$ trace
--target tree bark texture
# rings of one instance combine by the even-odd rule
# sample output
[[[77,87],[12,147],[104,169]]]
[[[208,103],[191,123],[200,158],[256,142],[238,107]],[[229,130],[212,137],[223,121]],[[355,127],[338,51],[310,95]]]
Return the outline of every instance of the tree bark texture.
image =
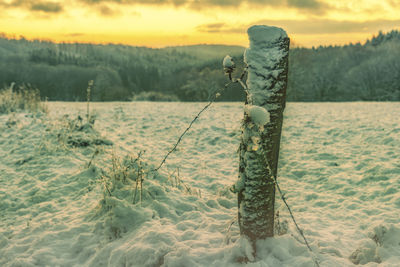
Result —
[[[238,194],[238,213],[240,232],[255,244],[256,240],[274,236],[275,177],[277,173],[283,114],[285,106],[288,71],[289,39],[285,31],[279,28],[257,25],[249,28],[248,33],[250,41],[250,47],[246,49],[244,57],[248,68],[247,86],[248,90],[246,103],[246,107],[261,107],[268,111],[271,119],[264,125],[256,124],[256,117],[245,111],[242,127],[241,143],[239,149],[240,156],[239,179],[235,187]]]

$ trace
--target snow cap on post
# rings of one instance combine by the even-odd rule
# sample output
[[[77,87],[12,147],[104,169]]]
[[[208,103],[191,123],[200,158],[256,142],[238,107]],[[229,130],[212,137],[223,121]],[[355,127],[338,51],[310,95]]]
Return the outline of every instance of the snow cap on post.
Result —
[[[254,25],[248,29],[248,34],[250,42],[250,46],[251,48],[259,45],[271,44],[275,43],[280,40],[288,37],[286,32],[282,29],[277,27],[272,26],[260,25]]]
[[[248,103],[255,105],[262,106],[270,112],[274,109],[279,109],[281,104],[284,108],[283,98],[278,97],[286,92],[286,86],[282,86],[286,84],[287,76],[287,62],[289,42],[290,42],[286,32],[282,29],[274,26],[256,25],[249,28],[248,32],[250,43],[250,47],[245,50],[244,56],[244,60],[248,67],[248,77],[247,81],[248,93]],[[277,97],[282,100],[277,101]]]

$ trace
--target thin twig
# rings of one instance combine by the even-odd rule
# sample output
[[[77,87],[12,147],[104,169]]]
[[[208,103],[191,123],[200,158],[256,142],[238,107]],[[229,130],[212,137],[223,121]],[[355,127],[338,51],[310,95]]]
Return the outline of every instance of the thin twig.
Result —
[[[180,174],[180,170],[178,166],[177,171],[178,175],[178,179],[179,185],[178,185],[179,187],[181,183]]]
[[[243,71],[243,72],[239,78],[233,78],[232,76],[232,72],[227,73],[229,74],[229,80],[233,83],[239,83],[245,91],[247,95],[249,94],[247,85],[246,85],[243,81],[244,78],[247,73],[247,69],[246,67]]]
[[[305,236],[303,231],[299,226],[297,222],[289,205],[286,200],[285,195],[282,191],[277,180],[277,178],[276,173],[274,176],[273,174],[274,183],[276,186],[280,195],[282,200],[286,206],[293,221],[295,225],[297,230],[302,237],[307,247],[314,262],[317,267],[320,267],[319,263],[314,253]],[[264,163],[269,171],[268,175],[272,173],[272,171],[268,160],[266,156],[266,153],[264,153]]]
[[[88,169],[91,165],[96,155],[99,154],[100,151],[97,149],[96,149],[89,162],[87,166]]]
[[[192,126],[195,121],[199,118],[200,114],[206,110],[214,101],[214,99],[213,99],[199,112],[191,122],[184,132],[181,135],[178,139],[178,140],[172,149],[167,153],[162,161],[158,167],[154,169],[154,171],[158,171],[162,166],[163,165],[170,154],[175,151],[176,147],[178,146],[181,141],[183,137],[189,130]]]
[[[156,198],[149,190],[145,189],[145,190],[154,201]]]
[[[140,182],[140,202],[142,205],[143,193],[143,179],[144,181],[143,177],[143,173],[141,171],[140,179],[141,177]]]
[[[299,226],[297,222],[289,205],[286,200],[285,195],[282,191],[277,180],[277,177],[276,172],[273,176],[274,182],[277,188],[282,200],[286,206],[293,221],[295,225],[297,230],[302,237],[309,251],[314,262],[317,267],[320,267],[319,263],[314,253],[305,236],[303,231]],[[266,153],[263,153],[264,159],[264,163],[266,166],[268,170],[268,177],[272,172],[272,170],[268,161]],[[264,152],[267,149],[263,148]]]
[[[141,179],[141,173],[140,169],[141,167],[139,164],[138,168],[136,180],[136,184],[134,193],[133,204],[136,204],[136,198],[138,187],[139,179]]]
[[[295,219],[291,209],[288,203],[287,203],[285,195],[283,194],[278,182],[276,176],[274,176],[274,181],[282,200],[286,206],[295,225],[298,231],[302,237],[305,243],[313,258],[313,260],[317,267],[321,267],[320,266],[317,259],[316,260],[315,255],[306,238],[303,231],[299,226],[296,220]]]
[[[207,105],[202,108],[190,123],[189,125],[183,133],[182,133],[173,147],[165,156],[157,168],[156,168],[152,171],[158,171],[163,165],[164,164],[171,153],[174,152],[184,136],[189,130],[192,126],[195,121],[199,118],[201,114],[211,106],[219,96],[219,92],[226,88],[229,84],[226,84],[224,88],[223,89],[218,91],[218,93],[214,94],[213,98],[211,99]]]
[[[101,175],[102,179],[103,179],[104,185],[110,197],[111,196],[112,196],[111,192],[108,187],[107,184],[107,182],[104,175]]]
[[[231,228],[233,225],[237,220],[238,219],[237,216],[232,219],[231,220],[229,223],[229,225],[226,231],[226,235],[225,236],[226,240],[225,241],[228,246],[230,239],[230,232]]]
[[[141,150],[138,154],[137,158],[131,162],[133,163],[133,164],[137,162],[139,159],[140,161],[141,156],[146,152],[145,150]]]
[[[220,91],[221,92],[228,87],[230,83],[227,83],[222,89],[218,90],[214,93],[213,97],[206,106],[204,106],[202,110],[200,110],[193,120],[191,122],[184,132],[181,135],[173,147],[165,156],[157,168],[156,168],[152,171],[158,171],[163,165],[166,161],[170,154],[174,152],[181,141],[183,137],[189,130],[192,126],[194,122],[198,119],[201,114],[211,106],[220,95]],[[244,90],[245,90],[247,95],[248,95],[248,89],[244,82],[242,81],[247,72],[247,69],[244,69],[243,73],[241,74],[240,78],[232,78],[232,72],[228,72],[229,78],[232,84],[233,83],[240,83]]]

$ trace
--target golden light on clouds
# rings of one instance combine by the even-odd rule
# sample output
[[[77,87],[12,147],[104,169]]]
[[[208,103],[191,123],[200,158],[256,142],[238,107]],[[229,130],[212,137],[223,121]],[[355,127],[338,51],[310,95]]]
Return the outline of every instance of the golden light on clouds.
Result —
[[[66,42],[119,43],[134,45],[157,47],[204,43],[211,44],[224,44],[247,45],[246,28],[253,24],[268,24],[285,28],[297,45],[312,46],[336,44],[363,41],[379,31],[387,31],[400,28],[400,0],[387,0],[383,1],[367,0],[356,1],[352,0],[327,1],[317,0],[239,0],[235,1],[215,0],[84,0],[68,0],[64,1],[50,0],[0,0],[0,9],[2,13],[0,20],[0,31],[8,35],[23,36],[29,39],[43,39]]]

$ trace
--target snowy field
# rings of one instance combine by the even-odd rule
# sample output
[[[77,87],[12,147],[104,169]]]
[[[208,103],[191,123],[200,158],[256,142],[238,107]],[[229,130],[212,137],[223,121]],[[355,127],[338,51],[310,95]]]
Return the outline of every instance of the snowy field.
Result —
[[[49,102],[49,115],[16,114],[0,116],[0,266],[243,266],[237,261],[248,253],[248,245],[239,238],[237,220],[237,198],[229,189],[237,178],[240,123],[244,107],[238,103],[216,103],[202,115],[158,173],[152,172],[205,103],[92,103],[91,108],[97,115],[94,129],[99,133],[97,145],[75,145],[65,142],[67,124],[79,114],[85,119],[86,103]],[[400,103],[288,103],[285,113],[278,180],[321,266],[400,266]],[[297,232],[281,200],[276,200],[280,223],[289,226],[287,233],[259,242],[257,260],[246,266],[314,266],[312,257]],[[103,174],[108,173],[117,159],[130,155],[134,160],[142,150],[144,178],[141,203],[135,196],[135,181],[115,182],[115,188],[109,188]],[[76,136],[81,141],[89,136]]]

